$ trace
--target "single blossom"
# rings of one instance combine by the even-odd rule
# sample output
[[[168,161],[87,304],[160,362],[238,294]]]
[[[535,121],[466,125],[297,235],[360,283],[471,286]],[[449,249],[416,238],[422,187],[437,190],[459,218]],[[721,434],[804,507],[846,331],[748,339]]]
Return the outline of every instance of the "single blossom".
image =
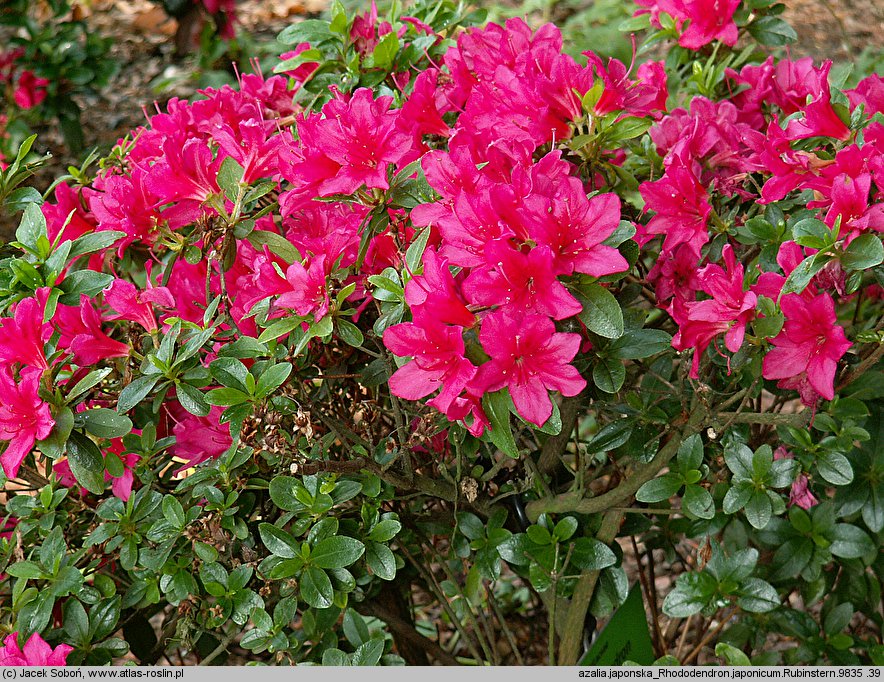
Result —
[[[678,350],[695,348],[690,376],[698,379],[700,358],[714,338],[724,333],[725,347],[735,354],[740,348],[744,340],[746,324],[754,317],[758,297],[754,292],[744,290],[744,271],[742,265],[737,262],[732,247],[726,244],[722,252],[725,268],[715,264],[707,265],[696,274],[701,289],[712,297],[706,300],[685,302],[679,298],[674,298],[669,312],[679,325],[679,331],[672,339],[672,346]]]
[[[0,666],[10,667],[15,666],[39,667],[48,666],[65,666],[68,654],[73,650],[72,646],[65,644],[60,644],[54,649],[36,632],[32,634],[21,649],[18,644],[18,631],[5,636],[4,646],[0,647]]]
[[[30,70],[25,70],[20,73],[17,85],[13,94],[14,101],[20,107],[24,109],[29,109],[38,105],[44,101],[47,95],[47,87],[50,82],[46,79],[38,77]]]
[[[795,294],[788,294],[781,299],[781,307],[786,319],[782,331],[770,341],[774,347],[763,359],[762,370],[764,378],[778,380],[781,387],[798,389],[801,382],[806,381],[813,393],[802,391],[802,398],[806,403],[815,394],[827,400],[834,399],[834,379],[838,362],[851,345],[837,321],[832,298],[823,292],[810,301]]]
[[[464,283],[464,291],[470,302],[483,306],[503,306],[512,311],[543,314],[558,320],[580,314],[582,306],[557,279],[554,270],[554,257],[550,248],[542,245],[525,252],[517,250],[505,242],[494,240],[486,248],[487,265],[473,270]]]
[[[46,288],[37,293],[41,300],[36,297],[26,298],[17,303],[12,317],[0,318],[0,366],[16,363],[41,370],[48,369],[44,346],[51,336],[52,328],[50,324],[43,322]]]
[[[184,464],[175,471],[176,475],[211,459],[216,459],[229,449],[233,442],[231,437],[229,424],[219,422],[223,409],[214,405],[206,417],[198,417],[186,412],[175,424],[172,430],[177,442],[171,447],[172,454],[180,460],[185,460]]]
[[[17,476],[20,465],[33,448],[37,440],[47,438],[55,424],[51,415],[50,408],[38,395],[38,389],[42,373],[39,369],[29,368],[21,369],[18,381],[13,376],[10,368],[0,367],[0,441],[9,441],[6,449],[0,456],[0,462],[7,478],[13,478]]]
[[[816,505],[819,501],[810,490],[808,477],[804,474],[800,474],[791,487],[789,504],[797,506],[805,510],[807,510]]]
[[[151,287],[148,276],[148,288],[140,291],[133,283],[117,278],[104,292],[104,301],[116,312],[107,316],[111,320],[123,319],[135,322],[141,325],[146,331],[151,332],[158,328],[154,311],[154,304],[169,308],[175,307],[175,300],[167,287]]]
[[[492,359],[480,367],[473,384],[478,393],[493,392],[507,387],[519,414],[530,423],[542,426],[552,414],[552,404],[548,390],[555,390],[568,397],[579,394],[587,384],[570,363],[578,351],[581,337],[577,334],[555,332],[555,324],[549,318],[538,315],[514,315],[504,310],[489,314],[483,321],[479,336],[484,350]]]
[[[389,384],[392,393],[407,400],[419,400],[441,389],[440,394],[430,403],[442,412],[447,413],[454,401],[461,393],[475,374],[476,368],[464,355],[463,327],[444,325],[432,319],[425,319],[420,326],[414,323],[403,323],[392,326],[385,330],[383,338],[385,346],[392,352],[401,357],[411,356],[412,360],[401,367],[390,377]]]

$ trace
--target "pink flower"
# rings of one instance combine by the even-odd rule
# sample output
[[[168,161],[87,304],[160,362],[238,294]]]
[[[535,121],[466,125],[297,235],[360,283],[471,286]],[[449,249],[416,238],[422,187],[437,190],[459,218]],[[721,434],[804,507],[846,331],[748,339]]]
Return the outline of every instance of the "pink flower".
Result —
[[[790,490],[790,497],[789,504],[797,506],[805,510],[807,510],[816,505],[819,501],[810,490],[808,477],[804,474],[800,474],[793,483]]]
[[[56,204],[44,203],[41,208],[47,222],[47,236],[51,243],[60,233],[63,235],[62,240],[67,239],[73,240],[96,229],[95,219],[91,212],[84,208],[81,190],[75,189],[65,183],[61,183],[54,189]]]
[[[329,309],[329,300],[325,266],[326,258],[323,254],[311,260],[307,269],[299,262],[292,263],[286,270],[286,279],[290,289],[279,296],[276,302],[276,306],[293,310],[300,316],[305,316],[313,312],[315,321],[321,320],[327,313]]]
[[[557,320],[564,319],[580,313],[583,307],[556,278],[553,268],[553,255],[549,247],[541,245],[527,252],[518,251],[504,241],[496,240],[489,243],[485,250],[488,266],[474,269],[464,283],[464,292],[471,302],[483,306],[505,306],[512,311],[527,313],[531,312],[546,315]]]
[[[53,321],[61,333],[58,343],[59,348],[67,348],[73,355],[73,361],[82,367],[93,365],[102,360],[119,357],[127,357],[131,350],[128,345],[110,338],[102,329],[102,318],[90,299],[83,294],[79,308],[59,303]]]
[[[361,87],[350,96],[335,92],[335,97],[323,107],[322,116],[313,114],[298,121],[300,147],[289,152],[290,158],[283,160],[285,176],[295,184],[298,194],[309,198],[341,193],[352,194],[363,185],[369,189],[389,189],[387,176],[390,165],[399,163],[412,149],[411,137],[396,126],[399,111],[391,110],[392,98],[384,96],[374,99],[372,90]]]
[[[492,359],[480,367],[473,385],[479,393],[492,392],[508,387],[518,413],[529,422],[542,426],[552,414],[552,404],[548,391],[555,390],[566,396],[578,395],[587,383],[570,363],[580,347],[580,335],[555,332],[555,325],[549,318],[538,315],[514,315],[502,310],[490,314],[483,321],[479,336],[484,350]]]
[[[207,416],[199,417],[186,413],[174,424],[173,431],[176,441],[171,448],[172,455],[187,462],[174,472],[178,474],[211,459],[216,459],[228,449],[232,443],[229,424],[220,424],[220,418],[224,408],[213,406]]]
[[[600,116],[617,111],[623,111],[629,115],[643,117],[655,112],[665,111],[668,94],[666,73],[662,61],[646,62],[639,66],[636,73],[637,80],[629,79],[629,72],[624,64],[616,59],[610,58],[606,64],[594,52],[583,52],[588,61],[588,66],[593,68],[602,80],[604,85],[601,97],[594,107],[594,113]]]
[[[781,307],[786,319],[783,329],[771,342],[774,346],[763,359],[763,376],[768,379],[778,379],[780,387],[799,388],[801,381],[806,380],[813,392],[802,391],[802,399],[806,404],[814,393],[827,400],[834,399],[834,379],[838,362],[851,345],[837,321],[832,298],[825,292],[810,301],[796,294],[788,294],[781,299]]]
[[[165,287],[152,287],[148,277],[148,288],[140,291],[133,283],[117,278],[104,292],[104,301],[116,312],[107,318],[113,320],[123,319],[139,323],[148,333],[158,329],[152,303],[172,309],[175,303],[172,293]]]
[[[694,172],[691,160],[680,154],[671,154],[667,159],[667,166],[664,176],[657,181],[641,183],[640,192],[646,203],[646,209],[655,211],[656,215],[647,224],[648,233],[665,235],[663,246],[664,250],[673,250],[678,244],[687,243],[697,254],[709,239],[707,221],[712,209],[709,203],[707,190],[699,181]]]
[[[15,101],[18,106],[24,109],[29,109],[38,105],[44,101],[47,95],[46,86],[50,85],[47,79],[36,77],[32,71],[28,70],[23,70],[19,76],[18,83],[13,95]]]
[[[673,337],[672,346],[678,350],[695,348],[690,377],[698,378],[699,362],[707,347],[717,335],[724,333],[726,348],[735,354],[740,348],[744,339],[746,324],[754,317],[757,298],[756,293],[744,291],[743,285],[744,271],[742,265],[737,263],[732,247],[726,244],[722,253],[726,269],[716,264],[707,265],[698,272],[697,277],[701,289],[713,298],[701,301],[685,302],[678,298],[674,298],[670,313],[679,325],[679,332]]]
[[[39,300],[35,296],[21,300],[16,306],[12,317],[0,318],[0,366],[16,362],[41,370],[48,369],[44,348],[52,333],[51,325],[43,322],[45,299]],[[42,297],[45,293],[37,294]],[[47,292],[47,288],[40,291]]]
[[[19,381],[15,380],[9,368],[0,368],[0,440],[9,441],[7,448],[0,456],[0,463],[7,477],[12,478],[16,477],[21,463],[33,448],[37,440],[47,438],[55,424],[48,405],[38,397],[38,388],[42,372],[33,368],[21,369]]]
[[[399,357],[412,356],[412,360],[398,369],[390,378],[389,385],[392,393],[407,400],[418,400],[442,388],[441,393],[429,403],[446,414],[454,401],[458,397],[475,374],[476,368],[464,355],[463,329],[458,326],[448,326],[427,318],[420,327],[413,323],[397,324],[386,329],[383,336],[384,345]]]
[[[732,46],[737,42],[738,28],[733,20],[733,16],[741,0],[636,0],[639,5],[648,9],[637,10],[636,15],[651,12],[652,25],[660,29],[659,15],[664,11],[675,19],[680,31],[685,23],[690,22],[679,38],[679,44],[694,51],[717,39],[727,45]]]
[[[438,255],[433,247],[428,247],[423,254],[424,269],[422,275],[414,276],[405,286],[405,298],[415,318],[425,318],[446,324],[470,327],[475,323],[475,315],[468,310],[458,285],[449,268],[447,259]]]
[[[19,647],[17,640],[18,631],[8,635],[4,641],[4,647],[0,647],[0,666],[65,666],[68,654],[73,650],[72,646],[65,644],[60,644],[53,650],[51,646],[43,640],[39,633],[33,633],[25,644],[23,649]]]

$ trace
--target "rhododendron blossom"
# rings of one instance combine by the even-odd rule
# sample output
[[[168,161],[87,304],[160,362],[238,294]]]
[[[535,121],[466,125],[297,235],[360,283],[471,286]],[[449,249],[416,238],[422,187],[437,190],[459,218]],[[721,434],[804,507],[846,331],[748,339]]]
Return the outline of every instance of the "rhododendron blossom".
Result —
[[[36,632],[30,636],[23,647],[18,646],[18,632],[14,632],[6,636],[0,649],[0,666],[10,667],[15,666],[41,667],[50,666],[65,666],[68,654],[74,650],[72,646],[65,644],[59,644],[54,649]]]
[[[48,405],[37,395],[41,376],[41,370],[33,368],[22,369],[17,380],[8,368],[0,367],[0,441],[9,441],[7,446],[0,456],[0,463],[8,479],[16,477],[22,463],[34,446],[36,441],[47,437],[55,424]]]
[[[502,311],[490,315],[483,322],[479,337],[492,359],[480,367],[475,380],[476,387],[483,392],[495,391],[507,386],[518,413],[531,423],[542,426],[553,412],[548,390],[558,391],[566,396],[578,395],[587,383],[570,364],[577,352],[580,344],[580,335],[555,332],[555,326],[548,318],[537,315],[519,316]]]
[[[843,329],[838,325],[832,298],[824,293],[809,301],[792,293],[782,298],[781,306],[786,319],[782,332],[770,341],[775,347],[768,352],[763,361],[763,377],[780,381],[780,385],[798,388],[803,402],[808,405],[814,405],[818,396],[830,401],[834,396],[834,379],[838,361],[852,345],[846,338]]]

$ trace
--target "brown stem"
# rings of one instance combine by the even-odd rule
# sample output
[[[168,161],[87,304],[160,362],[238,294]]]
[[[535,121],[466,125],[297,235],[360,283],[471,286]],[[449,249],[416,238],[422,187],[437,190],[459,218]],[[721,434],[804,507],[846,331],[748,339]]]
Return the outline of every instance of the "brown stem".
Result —
[[[587,611],[600,573],[599,571],[584,570],[579,577],[565,617],[565,626],[562,632],[559,648],[558,664],[565,666],[576,665],[579,657]],[[596,535],[597,539],[607,545],[613,542],[620,527],[623,517],[623,512],[612,511],[605,514],[600,528]]]
[[[397,643],[397,647],[401,652],[407,647],[413,647],[423,651],[437,662],[443,665],[450,666],[459,665],[457,659],[446,651],[437,643],[423,636],[411,625],[404,620],[381,608],[373,602],[360,602],[353,605],[357,611],[364,615],[377,618],[385,622],[389,627]]]
[[[699,654],[704,646],[706,646],[724,627],[736,611],[736,606],[726,613],[717,626],[705,636],[685,658],[682,662],[682,664],[687,664],[694,660]]]
[[[552,497],[536,500],[528,504],[526,508],[527,517],[534,522],[542,513],[555,513],[574,512],[586,514],[603,512],[622,503],[633,496],[638,489],[647,481],[653,478],[675,455],[683,439],[700,431],[702,426],[707,419],[707,411],[698,405],[686,422],[676,423],[676,429],[667,442],[649,463],[638,465],[616,488],[596,497],[585,499],[581,493],[568,492]]]
[[[567,446],[571,435],[577,423],[578,416],[581,410],[582,404],[581,395],[563,399],[560,408],[562,427],[559,434],[549,437],[544,444],[538,462],[538,468],[541,473],[546,474],[553,472],[558,465],[562,454]]]

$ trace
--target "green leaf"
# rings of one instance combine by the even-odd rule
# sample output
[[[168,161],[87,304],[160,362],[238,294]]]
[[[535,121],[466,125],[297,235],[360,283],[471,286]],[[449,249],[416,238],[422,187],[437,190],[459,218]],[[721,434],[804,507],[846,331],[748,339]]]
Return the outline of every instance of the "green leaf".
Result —
[[[130,433],[133,427],[132,421],[128,417],[108,408],[96,408],[78,414],[77,418],[83,420],[86,430],[97,437],[109,439],[124,436]]]
[[[138,377],[124,387],[119,396],[117,404],[117,411],[123,413],[128,411],[140,403],[153,389],[158,382],[160,377],[156,375]]]
[[[73,386],[67,394],[66,398],[66,402],[70,403],[74,399],[99,383],[109,374],[113,371],[111,368],[101,368],[103,369],[94,370],[90,372]]]
[[[184,510],[180,502],[172,495],[165,495],[162,501],[162,510],[164,518],[177,530],[182,530],[185,525],[186,518]]]
[[[385,646],[384,640],[380,638],[375,638],[368,641],[359,646],[350,658],[350,665],[355,666],[377,666],[383,653]]]
[[[210,406],[202,392],[198,389],[186,383],[176,383],[176,396],[178,401],[185,410],[197,416],[207,416],[210,411]]]
[[[589,330],[603,337],[615,339],[621,336],[624,331],[622,311],[616,299],[607,289],[597,284],[591,284],[576,295],[583,308],[579,317]]]
[[[16,231],[15,236],[17,241],[31,249],[36,250],[39,237],[46,236],[47,231],[45,218],[39,206],[35,203],[28,203],[25,207],[21,221]]]
[[[79,270],[68,274],[58,287],[64,292],[59,298],[59,302],[66,305],[79,306],[81,294],[94,298],[114,281],[114,276],[89,270]]]
[[[301,556],[300,547],[300,543],[288,533],[269,523],[261,523],[259,526],[259,533],[263,543],[274,555],[284,558],[291,559],[297,558]]]
[[[393,519],[386,519],[381,521],[372,528],[367,539],[377,542],[388,542],[399,533],[402,527],[401,523],[397,520]]]
[[[384,580],[393,580],[396,573],[396,561],[393,553],[386,545],[376,542],[367,542],[365,557],[368,568],[378,577]]]
[[[628,116],[619,120],[610,128],[605,133],[605,139],[611,142],[619,142],[624,141],[638,137],[646,132],[653,125],[653,120],[646,118],[641,118],[632,116]]]
[[[879,265],[884,259],[884,247],[880,236],[873,234],[864,234],[853,240],[847,247],[841,257],[842,266],[848,270],[865,270]]]
[[[580,537],[574,541],[570,561],[577,569],[598,571],[614,565],[618,559],[611,548],[595,538]]]
[[[620,420],[607,424],[593,437],[587,445],[587,454],[594,454],[600,452],[606,452],[618,448],[629,440],[633,429],[633,425],[628,419],[620,419]]]
[[[761,16],[753,21],[749,26],[749,33],[760,43],[767,46],[776,47],[785,45],[797,41],[797,35],[793,28],[781,18],[774,16]]]
[[[601,390],[607,393],[612,394],[617,393],[622,387],[626,377],[626,371],[622,361],[612,358],[600,358],[594,365],[592,374],[595,385]]]
[[[302,487],[299,479],[291,476],[276,476],[271,481],[269,487],[269,491],[271,499],[276,506],[285,511],[293,511],[297,512],[304,510],[305,504],[298,499],[297,493]]]
[[[747,479],[751,480],[753,477],[753,465],[752,465],[754,454],[745,444],[739,443],[730,443],[725,449],[724,454],[725,462],[733,474],[736,479]]]
[[[712,519],[715,514],[715,506],[712,496],[709,491],[698,485],[687,485],[683,495],[683,505],[690,513],[699,518],[704,519]]]
[[[385,70],[390,68],[399,49],[399,39],[396,32],[390,32],[383,37],[377,44],[372,53],[372,66]]]
[[[705,572],[690,572],[681,574],[677,580],[676,586],[667,596],[664,601],[663,610],[666,615],[673,617],[684,618],[699,612],[711,601],[717,589],[717,583],[711,575]]]
[[[519,454],[511,428],[509,407],[510,399],[502,390],[492,393],[487,393],[482,397],[483,408],[490,421],[490,429],[486,432],[494,445],[508,456],[517,459]]]
[[[228,407],[242,404],[250,401],[250,396],[243,392],[232,388],[223,388],[210,391],[204,396],[209,405]]]
[[[308,19],[288,26],[278,35],[277,40],[286,45],[297,45],[304,42],[310,43],[314,47],[318,46],[320,43],[333,37],[330,28],[330,23],[327,21],[312,19]]]
[[[704,449],[702,440],[699,434],[693,434],[687,438],[680,444],[677,455],[677,460],[679,468],[683,471],[700,469],[703,462]]]
[[[827,482],[837,486],[842,486],[850,484],[854,478],[853,468],[846,456],[836,452],[823,452],[817,456],[815,463],[819,474]]]
[[[64,606],[63,630],[66,636],[66,641],[72,642],[76,645],[82,646],[87,644],[89,640],[89,620],[85,610],[81,602],[76,599],[69,599]]]
[[[741,482],[735,484],[730,487],[725,495],[722,506],[723,511],[727,514],[731,514],[735,513],[744,507],[753,493],[754,488],[749,484],[745,484]]]
[[[310,566],[305,569],[301,576],[300,584],[300,594],[302,599],[310,606],[319,609],[324,609],[330,607],[333,602],[334,593],[331,582],[327,574],[322,569]]]
[[[405,259],[407,267],[412,274],[417,273],[422,261],[423,254],[426,248],[431,231],[431,227],[425,227],[412,242],[407,249]]]
[[[360,329],[350,321],[342,319],[337,319],[337,329],[339,337],[348,345],[354,347],[358,347],[362,345],[364,341],[364,337]]]
[[[53,415],[55,424],[49,436],[45,439],[38,441],[38,445],[41,452],[52,459],[58,459],[63,455],[66,443],[74,424],[74,418],[72,410],[68,407],[64,407]]]
[[[827,225],[818,219],[812,218],[805,218],[797,222],[792,228],[792,232],[794,241],[802,246],[820,250],[830,245],[832,235]]]
[[[227,156],[222,162],[217,175],[217,181],[219,186],[230,201],[235,202],[239,192],[239,186],[244,174],[244,169],[233,157]]]
[[[772,516],[772,507],[770,499],[765,490],[755,490],[751,495],[745,504],[744,511],[747,519],[753,527],[760,530],[767,526]]]
[[[669,472],[659,477],[646,482],[638,489],[635,496],[638,501],[646,503],[653,503],[667,500],[679,492],[683,484],[683,480],[681,476],[673,472]]]
[[[848,524],[836,524],[833,531],[833,540],[828,550],[835,556],[847,559],[857,559],[873,552],[876,546],[867,534],[858,527]]]
[[[278,363],[264,370],[261,374],[257,381],[255,395],[259,398],[264,398],[281,385],[287,380],[291,373],[293,368],[290,363]]]
[[[744,652],[733,646],[724,642],[719,642],[715,648],[715,654],[725,660],[726,665],[731,666],[751,666],[751,662]]]
[[[612,357],[623,360],[630,359],[643,359],[668,350],[671,346],[671,335],[662,330],[652,329],[634,329],[626,332],[607,347],[607,353]]]
[[[787,278],[782,288],[780,297],[789,293],[801,293],[807,286],[814,275],[824,267],[829,258],[822,253],[818,253],[804,259],[790,274]]]
[[[303,321],[300,317],[286,317],[274,321],[261,333],[257,340],[261,344],[289,333],[302,325]]]
[[[249,373],[247,368],[239,359],[231,357],[219,357],[212,362],[209,367],[210,374],[222,385],[228,388],[232,388],[247,394],[246,378]]]
[[[778,593],[770,584],[763,580],[756,578],[748,578],[741,585],[738,591],[738,598],[737,603],[743,610],[754,613],[762,613],[774,610],[780,606],[780,601]]]
[[[263,230],[255,230],[248,235],[247,240],[260,251],[264,245],[268,246],[270,251],[281,258],[289,264],[302,261],[302,256],[296,247],[288,240],[284,237],[271,231]]]
[[[108,248],[118,241],[126,236],[126,232],[109,230],[85,234],[73,241],[68,258],[72,260],[80,256],[97,252]]]
[[[328,569],[344,568],[356,562],[365,552],[365,547],[362,542],[347,536],[339,535],[325,538],[314,547],[310,555],[310,563],[321,568]]]
[[[553,535],[558,541],[563,542],[572,537],[578,528],[578,522],[573,516],[567,516],[557,522],[553,530]]]
[[[17,578],[36,579],[43,577],[43,570],[35,563],[31,561],[20,561],[11,565],[5,569],[5,572],[12,576]]]
[[[855,613],[855,608],[851,602],[846,602],[836,606],[827,614],[823,623],[823,630],[829,638],[844,631],[849,625]]]
[[[66,447],[69,464],[72,472],[78,483],[92,493],[98,495],[104,492],[105,487],[104,472],[104,460],[98,446],[91,440],[77,431],[72,431],[69,436]]]

